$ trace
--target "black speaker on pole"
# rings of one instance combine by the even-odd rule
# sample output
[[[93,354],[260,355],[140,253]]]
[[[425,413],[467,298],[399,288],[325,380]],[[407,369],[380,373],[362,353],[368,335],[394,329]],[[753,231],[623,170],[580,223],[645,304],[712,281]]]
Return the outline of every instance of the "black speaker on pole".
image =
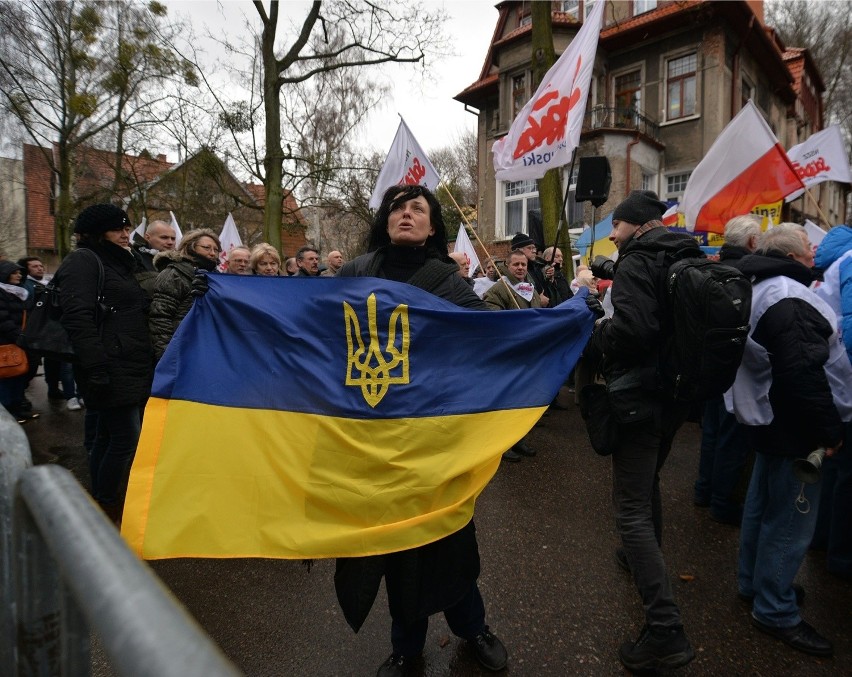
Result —
[[[604,156],[579,157],[579,170],[575,195],[576,202],[591,201],[594,207],[599,207],[607,200],[611,183],[611,171],[608,159]]]

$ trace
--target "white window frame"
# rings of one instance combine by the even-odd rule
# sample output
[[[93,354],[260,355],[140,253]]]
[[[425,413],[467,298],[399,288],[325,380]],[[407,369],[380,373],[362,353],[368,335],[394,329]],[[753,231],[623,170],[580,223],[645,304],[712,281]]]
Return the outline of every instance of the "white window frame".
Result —
[[[528,204],[531,199],[538,200],[539,196],[535,179],[515,182],[503,181],[497,181],[496,201],[495,238],[509,237],[518,232],[528,233],[528,217],[527,212],[531,209]],[[523,201],[520,226],[514,225],[510,233],[507,216],[507,207],[509,203]],[[516,184],[519,190],[524,183],[531,190],[507,197],[506,192],[508,184]]]
[[[689,169],[690,170],[683,170],[668,172],[665,175],[665,181],[666,191],[664,200],[677,200],[679,201],[683,194],[687,183],[693,170]],[[676,178],[680,179],[682,186],[680,189],[673,191],[670,190],[670,181]]]
[[[702,108],[702,102],[700,97],[701,87],[701,53],[697,46],[695,46],[662,55],[662,62],[663,82],[660,91],[662,101],[661,106],[663,113],[661,125],[675,124],[700,118],[700,112]],[[693,53],[696,57],[695,74],[695,112],[690,115],[669,119],[669,106],[668,89],[669,79],[668,74],[670,61],[688,56]]]
[[[653,10],[657,8],[658,4],[657,0],[633,0],[633,16],[637,16]]]
[[[561,12],[574,16],[577,19],[581,21],[584,19],[585,8],[585,4],[584,0],[561,0],[559,7]],[[569,2],[574,6],[567,8],[566,6]],[[576,5],[572,4],[576,1]]]

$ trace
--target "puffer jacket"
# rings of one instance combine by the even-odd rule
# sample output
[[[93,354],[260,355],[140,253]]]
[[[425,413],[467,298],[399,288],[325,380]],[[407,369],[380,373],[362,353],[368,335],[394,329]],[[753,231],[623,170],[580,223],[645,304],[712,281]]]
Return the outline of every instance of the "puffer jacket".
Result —
[[[815,289],[817,295],[830,304],[838,316],[842,338],[849,358],[852,363],[852,226],[840,225],[831,229],[817,248],[814,265],[824,271],[822,284]]]
[[[129,251],[109,241],[80,242],[77,249],[65,258],[54,276],[54,283],[60,288],[60,304],[62,308],[62,324],[68,333],[78,359],[75,369],[75,376],[80,391],[89,406],[99,408],[137,405],[149,396],[153,365],[153,357],[147,319],[148,300],[134,276],[135,260]],[[98,303],[99,266],[94,256],[99,257],[103,265],[103,304]],[[96,393],[88,387],[92,377],[101,384],[108,379],[108,388],[99,387]]]

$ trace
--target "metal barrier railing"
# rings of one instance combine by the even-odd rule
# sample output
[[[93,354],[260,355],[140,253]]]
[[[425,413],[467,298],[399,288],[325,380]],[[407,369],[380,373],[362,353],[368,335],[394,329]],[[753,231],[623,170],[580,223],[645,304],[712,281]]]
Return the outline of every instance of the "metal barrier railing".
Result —
[[[0,675],[87,675],[91,674],[90,629],[96,632],[114,671],[120,675],[163,677],[176,676],[232,676],[241,674],[144,564],[126,546],[115,529],[68,471],[58,466],[31,467],[29,447],[21,427],[0,406],[0,523],[2,556]]]

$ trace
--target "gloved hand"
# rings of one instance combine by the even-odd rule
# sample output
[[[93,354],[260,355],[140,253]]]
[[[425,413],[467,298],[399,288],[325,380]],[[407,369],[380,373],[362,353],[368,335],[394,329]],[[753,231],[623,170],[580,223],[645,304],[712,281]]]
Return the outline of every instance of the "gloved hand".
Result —
[[[110,376],[106,367],[94,369],[89,375],[85,395],[86,399],[99,400],[104,400],[110,395]]]
[[[585,300],[586,304],[590,311],[594,314],[596,319],[604,317],[605,313],[604,309],[597,295],[592,294],[588,294]]]
[[[590,267],[594,276],[600,279],[612,280],[614,276],[614,261],[605,256],[599,255],[592,262]]]
[[[198,269],[195,273],[191,286],[191,295],[195,297],[201,297],[205,295],[209,289],[209,285],[206,271]]]

